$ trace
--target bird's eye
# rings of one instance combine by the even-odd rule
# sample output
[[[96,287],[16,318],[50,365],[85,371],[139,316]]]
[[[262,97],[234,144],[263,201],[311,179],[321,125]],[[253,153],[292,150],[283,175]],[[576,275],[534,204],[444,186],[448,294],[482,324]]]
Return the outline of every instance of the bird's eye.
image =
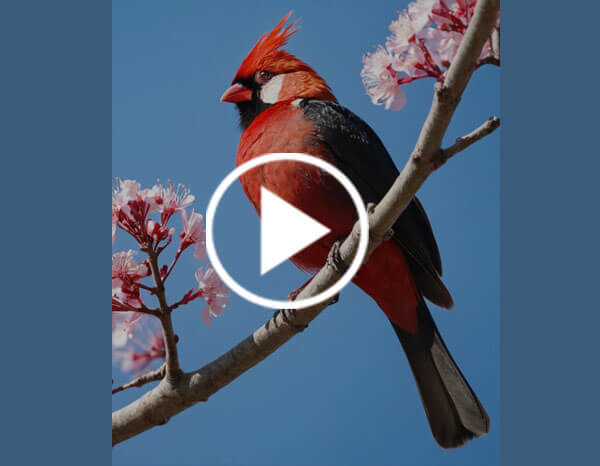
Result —
[[[271,79],[273,75],[274,74],[270,72],[265,70],[261,70],[256,73],[255,78],[256,82],[260,84],[264,84],[265,83]]]

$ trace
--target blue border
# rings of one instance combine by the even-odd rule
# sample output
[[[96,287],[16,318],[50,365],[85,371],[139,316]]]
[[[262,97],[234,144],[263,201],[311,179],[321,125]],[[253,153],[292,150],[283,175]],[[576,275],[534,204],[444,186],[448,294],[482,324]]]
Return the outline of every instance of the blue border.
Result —
[[[110,380],[109,319],[107,298],[109,257],[108,222],[108,181],[110,177],[111,121],[111,2],[34,2],[6,2],[2,9],[2,137],[3,175],[2,186],[5,211],[2,222],[3,267],[2,340],[2,419],[3,425],[2,464],[24,464],[105,465],[110,463]]]
[[[502,9],[502,195],[501,199],[502,269],[502,364],[501,368],[502,418],[502,465],[533,464],[592,464],[597,456],[600,381],[597,342],[600,325],[598,270],[600,233],[598,179],[600,167],[597,145],[597,90],[598,62],[591,48],[597,44],[596,29],[597,7],[563,8],[531,2],[504,2]]]

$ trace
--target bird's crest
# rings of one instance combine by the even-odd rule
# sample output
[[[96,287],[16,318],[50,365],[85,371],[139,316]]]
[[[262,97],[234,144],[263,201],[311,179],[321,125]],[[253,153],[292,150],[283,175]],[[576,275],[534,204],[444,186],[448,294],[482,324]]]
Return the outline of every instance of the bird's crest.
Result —
[[[298,29],[296,28],[297,22],[291,23],[284,28],[284,24],[288,21],[294,11],[290,11],[279,22],[270,33],[263,34],[256,44],[243,61],[233,81],[239,78],[249,78],[253,73],[266,67],[277,59],[288,58],[294,58],[291,55],[279,50]]]

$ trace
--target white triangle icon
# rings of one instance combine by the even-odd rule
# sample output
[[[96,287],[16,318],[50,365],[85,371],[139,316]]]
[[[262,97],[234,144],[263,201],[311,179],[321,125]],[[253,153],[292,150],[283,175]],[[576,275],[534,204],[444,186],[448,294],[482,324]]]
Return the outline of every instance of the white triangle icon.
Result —
[[[326,227],[268,190],[261,185],[261,261],[260,270],[263,275],[295,254],[329,233],[330,229]]]

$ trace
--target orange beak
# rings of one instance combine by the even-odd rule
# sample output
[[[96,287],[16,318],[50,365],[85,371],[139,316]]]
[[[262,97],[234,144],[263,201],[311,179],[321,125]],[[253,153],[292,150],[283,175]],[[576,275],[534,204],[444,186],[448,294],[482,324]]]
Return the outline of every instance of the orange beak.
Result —
[[[227,102],[234,103],[252,100],[252,91],[246,87],[240,84],[236,83],[226,90],[221,97],[221,102]]]

